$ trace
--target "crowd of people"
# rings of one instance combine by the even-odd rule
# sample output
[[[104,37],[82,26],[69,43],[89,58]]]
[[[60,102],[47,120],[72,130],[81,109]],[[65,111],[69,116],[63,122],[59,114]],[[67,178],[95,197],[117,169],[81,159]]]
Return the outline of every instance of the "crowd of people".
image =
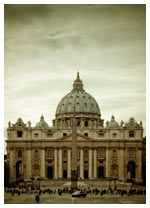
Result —
[[[73,192],[73,191],[70,187],[54,188],[38,187],[22,185],[16,185],[18,186],[13,186],[5,187],[5,193],[9,194],[9,192],[12,196],[16,195],[20,196],[22,194],[35,194],[36,197],[34,198],[40,198],[38,197],[42,194],[57,194],[60,196],[63,194],[67,194],[67,193],[71,195]],[[126,195],[127,196],[140,195],[144,195],[146,194],[146,190],[144,189],[138,189],[134,188],[122,189],[118,188],[114,189],[110,188],[104,189],[95,188],[85,187],[79,187],[78,190],[86,191],[87,193],[87,195],[89,195],[108,196],[118,195],[122,196]]]

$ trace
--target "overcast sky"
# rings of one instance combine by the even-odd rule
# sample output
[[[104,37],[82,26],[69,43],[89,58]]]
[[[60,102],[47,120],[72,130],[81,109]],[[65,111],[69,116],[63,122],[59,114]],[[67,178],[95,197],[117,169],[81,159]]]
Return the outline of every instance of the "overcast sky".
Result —
[[[5,5],[5,72],[5,128],[9,120],[14,124],[19,116],[26,123],[30,120],[33,127],[40,119],[42,113],[46,121],[51,125],[51,120],[55,118],[56,108],[61,98],[71,91],[73,82],[76,77],[78,69],[86,91],[94,97],[99,105],[102,117],[105,121],[110,120],[113,113],[118,123],[122,120],[126,122],[130,117],[134,117],[138,122],[142,120],[145,128],[146,112],[145,114],[146,85],[146,57],[146,14],[145,5]]]

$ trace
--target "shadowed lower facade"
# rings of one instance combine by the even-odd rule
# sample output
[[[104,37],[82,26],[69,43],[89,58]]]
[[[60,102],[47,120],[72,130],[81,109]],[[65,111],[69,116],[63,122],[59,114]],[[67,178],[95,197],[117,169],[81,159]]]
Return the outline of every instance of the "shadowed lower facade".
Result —
[[[90,180],[104,178],[114,178],[123,181],[132,180],[138,182],[142,182],[144,177],[143,172],[145,169],[145,146],[143,143],[143,131],[142,122],[138,122],[132,117],[126,122],[121,121],[120,124],[116,121],[114,115],[112,115],[111,119],[104,124],[104,120],[101,117],[100,109],[95,99],[83,89],[83,84],[77,72],[77,77],[73,84],[73,88],[70,93],[69,93],[60,100],[56,110],[56,116],[51,127],[47,123],[42,115],[39,122],[33,127],[30,121],[27,124],[23,122],[22,118],[19,118],[15,124],[8,123],[7,134],[7,151],[9,170],[9,180],[10,182],[22,179],[27,180],[33,177],[40,177],[44,179],[54,179],[58,180],[63,178],[66,179],[71,180],[71,174],[75,167],[77,178],[79,180],[89,179]],[[75,150],[73,150],[73,144],[72,140],[74,135],[74,128],[75,128],[76,144]],[[75,127],[72,122],[75,114]]]

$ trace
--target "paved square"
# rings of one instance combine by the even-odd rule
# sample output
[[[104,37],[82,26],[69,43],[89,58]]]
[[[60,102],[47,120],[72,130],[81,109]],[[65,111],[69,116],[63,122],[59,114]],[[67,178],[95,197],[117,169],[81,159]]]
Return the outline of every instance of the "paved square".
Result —
[[[141,195],[129,196],[125,195],[121,197],[120,195],[116,195],[110,196],[109,195],[103,196],[92,194],[88,194],[86,198],[72,198],[71,194],[66,193],[68,194],[63,193],[60,197],[58,194],[41,194],[39,204],[145,204],[146,202],[146,197],[145,195]],[[11,195],[13,194],[8,193],[10,194],[5,194],[4,204],[36,204],[35,198],[35,194],[21,194],[19,197],[18,194],[14,194],[14,196]]]

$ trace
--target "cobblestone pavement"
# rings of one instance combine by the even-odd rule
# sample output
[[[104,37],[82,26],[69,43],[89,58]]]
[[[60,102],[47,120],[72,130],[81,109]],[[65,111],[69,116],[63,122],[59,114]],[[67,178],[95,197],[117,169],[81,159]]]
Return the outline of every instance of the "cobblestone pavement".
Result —
[[[125,195],[122,197],[118,195],[108,196],[110,195],[104,196],[88,194],[86,198],[72,198],[70,194],[63,194],[60,196],[57,194],[50,194],[52,195],[47,194],[43,194],[40,196],[40,200],[39,204],[145,204],[146,202],[146,197],[145,195],[141,195],[127,196]],[[9,194],[5,194],[4,203],[7,204],[36,204],[35,199],[35,194],[21,194],[19,197],[16,193],[13,197],[9,192]]]

